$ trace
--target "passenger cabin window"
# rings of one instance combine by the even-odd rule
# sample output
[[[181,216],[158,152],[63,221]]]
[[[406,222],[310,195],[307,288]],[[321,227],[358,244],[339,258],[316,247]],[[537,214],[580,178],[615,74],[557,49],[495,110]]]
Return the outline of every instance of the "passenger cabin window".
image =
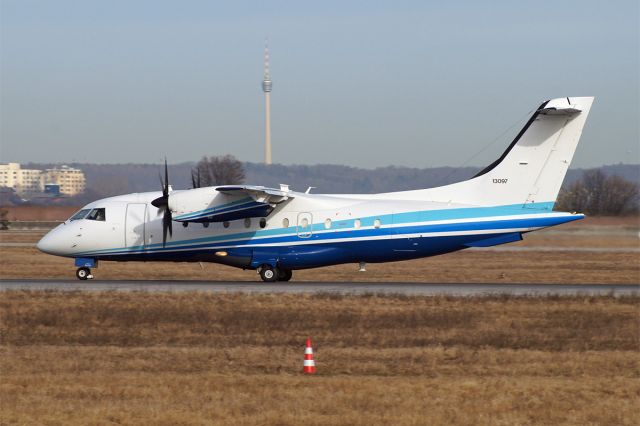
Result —
[[[76,220],[84,219],[91,210],[92,209],[82,209],[73,215],[69,220],[73,221]]]
[[[332,225],[332,223],[331,219],[327,218],[329,219],[326,219],[324,224],[325,228],[326,229],[330,229]]]
[[[374,222],[374,228],[380,228],[381,226],[381,220],[379,219],[375,219]]]
[[[87,215],[86,219],[90,220],[101,221],[105,221],[106,219],[105,208],[98,208],[91,210],[91,212]]]

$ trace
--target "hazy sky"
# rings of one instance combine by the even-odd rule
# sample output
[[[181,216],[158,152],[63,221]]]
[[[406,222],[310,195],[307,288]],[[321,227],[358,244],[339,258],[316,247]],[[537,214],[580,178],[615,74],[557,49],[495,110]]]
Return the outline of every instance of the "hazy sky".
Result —
[[[263,160],[264,100],[261,88],[264,36],[270,37],[272,64],[272,134],[274,162],[289,164],[337,163],[363,167],[402,165],[418,167],[486,164],[496,158],[524,123],[527,113],[548,98],[568,96],[597,96],[572,167],[586,167],[618,162],[639,163],[639,93],[640,19],[638,1],[539,1],[445,2],[359,1],[285,2],[0,0],[0,161],[71,162],[159,162],[166,155],[171,163],[197,159],[204,154],[232,154],[243,160],[257,162]],[[511,126],[515,126],[480,155],[473,156]]]

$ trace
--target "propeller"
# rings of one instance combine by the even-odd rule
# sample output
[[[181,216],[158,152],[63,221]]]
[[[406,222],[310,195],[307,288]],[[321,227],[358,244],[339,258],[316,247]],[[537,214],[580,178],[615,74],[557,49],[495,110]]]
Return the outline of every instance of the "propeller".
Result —
[[[169,196],[169,182],[167,161],[165,157],[164,171],[165,173],[164,182],[161,175],[160,180],[162,187],[162,196],[155,199],[150,203],[160,210],[163,214],[162,224],[163,228],[163,248],[166,244],[167,232],[172,236],[172,213],[168,206]]]
[[[191,171],[192,188],[196,189],[201,187],[200,169],[197,167],[194,174],[194,170]]]

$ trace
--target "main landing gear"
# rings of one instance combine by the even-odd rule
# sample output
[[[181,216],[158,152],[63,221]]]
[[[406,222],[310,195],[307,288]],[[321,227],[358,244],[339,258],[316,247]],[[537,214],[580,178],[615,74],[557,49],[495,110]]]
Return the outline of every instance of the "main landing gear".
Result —
[[[292,277],[292,270],[283,268],[273,267],[270,265],[266,264],[259,267],[259,272],[261,279],[265,282],[290,281]]]
[[[93,276],[90,269],[86,267],[82,267],[77,269],[76,274],[77,278],[81,280],[93,279]]]

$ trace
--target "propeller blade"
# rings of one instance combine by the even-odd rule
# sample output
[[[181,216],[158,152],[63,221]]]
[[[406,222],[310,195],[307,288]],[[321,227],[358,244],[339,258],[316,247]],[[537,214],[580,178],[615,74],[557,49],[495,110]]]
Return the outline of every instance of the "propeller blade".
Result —
[[[163,247],[167,246],[166,245],[167,237],[167,231],[171,238],[172,234],[172,215],[170,211],[171,210],[165,209],[164,212],[162,221],[163,229]]]
[[[163,208],[167,207],[168,203],[168,199],[163,196],[161,196],[151,201],[151,204],[155,207],[161,209],[159,208]]]
[[[166,245],[167,233],[167,228],[165,216],[163,216],[163,249]]]
[[[168,196],[169,190],[169,182],[168,169],[167,160],[165,156],[165,165],[164,163],[165,169],[165,183],[163,187],[163,196]]]
[[[159,176],[162,188],[162,195],[151,202],[152,205],[159,209],[158,213],[162,212],[163,216],[162,220],[163,236],[163,247],[166,247],[167,235],[167,231],[170,237],[172,236],[172,213],[168,206],[169,198],[169,180],[167,160],[165,156],[164,173],[164,181],[160,173]]]
[[[196,167],[195,172],[193,169],[191,172],[192,188],[196,189],[201,187],[201,184],[200,171],[199,167]]]

